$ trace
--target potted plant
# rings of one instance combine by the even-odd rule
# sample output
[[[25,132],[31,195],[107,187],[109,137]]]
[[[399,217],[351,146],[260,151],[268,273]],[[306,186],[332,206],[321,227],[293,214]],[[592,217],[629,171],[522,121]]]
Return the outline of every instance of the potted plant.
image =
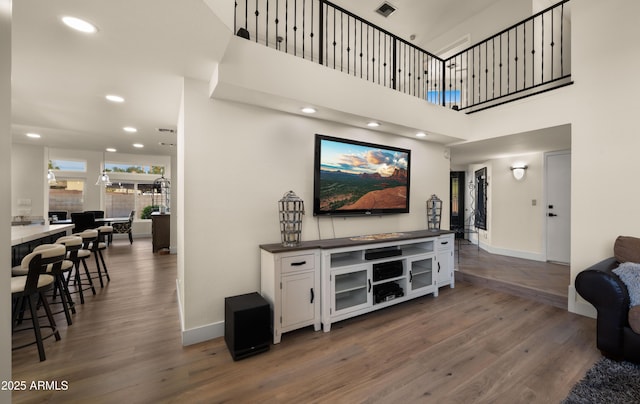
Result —
[[[159,206],[157,205],[147,205],[143,210],[141,214],[141,219],[151,219],[151,214],[154,212],[158,212],[159,210]]]

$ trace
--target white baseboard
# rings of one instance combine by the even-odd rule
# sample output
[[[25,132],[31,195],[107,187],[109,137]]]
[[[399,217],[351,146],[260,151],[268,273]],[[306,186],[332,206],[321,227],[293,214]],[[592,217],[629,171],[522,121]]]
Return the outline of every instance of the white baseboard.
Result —
[[[180,292],[181,288],[180,287],[179,279],[177,277],[176,280],[176,291],[180,321],[181,329],[182,333],[184,333],[185,326],[184,324],[183,311],[182,298]]]
[[[480,243],[480,248],[492,254],[494,254],[512,257],[536,261],[545,262],[546,258],[542,253],[538,253],[507,249],[496,247]]]
[[[580,297],[577,293],[573,285],[569,285],[568,290],[568,311],[574,313],[593,318],[597,318],[597,312],[595,308],[589,303]]]
[[[181,299],[179,280],[176,278],[176,289],[182,337],[182,345],[186,346],[213,339],[224,336],[224,321],[219,322],[187,330],[185,328],[185,324],[183,314],[182,297]]]
[[[187,330],[183,328],[182,335],[182,342],[183,346],[187,346],[224,336],[224,321],[219,321],[221,322],[214,323],[199,327]]]

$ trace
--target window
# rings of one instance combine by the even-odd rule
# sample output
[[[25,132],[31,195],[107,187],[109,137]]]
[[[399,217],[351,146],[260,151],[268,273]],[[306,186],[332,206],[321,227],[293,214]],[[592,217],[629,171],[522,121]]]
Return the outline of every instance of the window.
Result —
[[[49,169],[61,171],[82,172],[86,172],[87,165],[86,161],[62,160],[58,159],[49,160]]]
[[[455,104],[460,104],[461,94],[460,90],[445,90],[444,96],[446,105]],[[429,103],[440,104],[442,103],[442,93],[439,91],[428,91],[427,96],[427,100]]]
[[[55,211],[82,212],[84,209],[84,197],[85,181],[81,179],[58,179],[55,184],[50,185],[49,194],[49,211]]]
[[[476,189],[476,197],[477,207],[475,211],[475,227],[480,229],[487,230],[487,171],[486,167],[482,168],[482,169],[475,171]]]
[[[118,173],[150,174],[155,174],[160,175],[164,173],[164,166],[146,165],[140,165],[124,164],[108,162],[105,165],[105,171],[109,172]]]
[[[132,210],[135,210],[135,217],[140,218],[145,207],[152,205],[152,196],[153,184],[149,183],[123,182],[116,182],[105,188],[105,215],[108,217],[124,217],[128,216]]]

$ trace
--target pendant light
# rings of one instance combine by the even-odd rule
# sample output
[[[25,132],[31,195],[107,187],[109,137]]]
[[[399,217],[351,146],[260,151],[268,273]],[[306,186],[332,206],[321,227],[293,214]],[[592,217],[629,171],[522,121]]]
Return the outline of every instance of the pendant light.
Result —
[[[57,183],[55,175],[51,169],[48,169],[47,177],[49,186],[50,185],[54,185]]]
[[[105,153],[103,152],[103,168],[102,172],[98,177],[96,184],[94,184],[98,186],[101,185],[107,186],[112,185],[112,183],[109,178],[109,177],[106,172],[106,164]]]
[[[49,148],[47,148],[47,157],[48,163],[47,161],[48,169],[47,176],[48,184],[50,185],[54,185],[57,183],[55,175],[52,169],[52,165],[49,154]]]

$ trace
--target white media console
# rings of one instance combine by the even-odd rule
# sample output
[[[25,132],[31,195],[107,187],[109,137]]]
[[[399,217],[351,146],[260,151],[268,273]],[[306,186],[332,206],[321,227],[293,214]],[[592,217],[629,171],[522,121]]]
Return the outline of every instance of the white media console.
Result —
[[[417,231],[304,242],[295,247],[284,247],[279,244],[261,245],[261,294],[270,303],[273,314],[273,343],[279,343],[282,333],[310,325],[317,331],[321,324],[325,332],[329,332],[332,323],[363,314],[427,294],[438,295],[438,289],[443,286],[454,287],[454,233],[449,231]]]

